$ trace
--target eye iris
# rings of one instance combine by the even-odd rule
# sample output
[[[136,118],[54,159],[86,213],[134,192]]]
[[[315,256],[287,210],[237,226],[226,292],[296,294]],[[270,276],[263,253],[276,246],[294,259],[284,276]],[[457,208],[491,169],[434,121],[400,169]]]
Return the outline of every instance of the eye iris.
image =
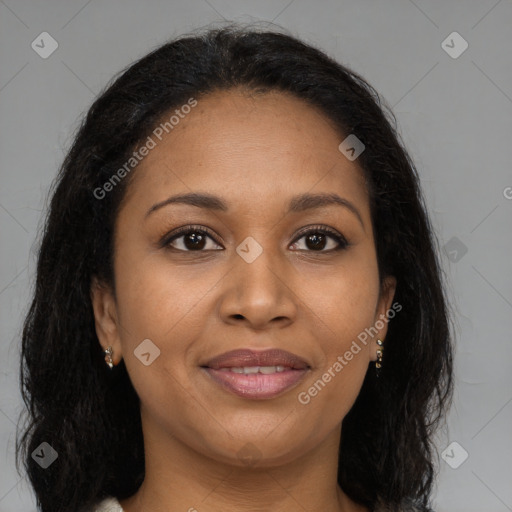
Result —
[[[196,232],[190,232],[184,236],[184,245],[188,248],[186,249],[195,250],[204,248],[205,241],[205,237],[201,234]]]
[[[321,249],[325,248],[325,241],[326,237],[324,234],[318,233],[314,233],[309,235],[306,237],[306,246],[310,249]]]

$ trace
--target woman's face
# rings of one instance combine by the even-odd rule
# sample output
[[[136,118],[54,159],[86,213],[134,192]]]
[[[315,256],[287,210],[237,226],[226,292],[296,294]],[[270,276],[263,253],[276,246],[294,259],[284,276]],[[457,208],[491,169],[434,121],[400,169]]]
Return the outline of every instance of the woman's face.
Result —
[[[219,461],[240,465],[252,458],[269,467],[295,459],[338,433],[342,421],[355,401],[371,360],[376,360],[377,338],[385,339],[387,325],[382,320],[393,299],[395,280],[389,277],[381,294],[368,197],[361,169],[337,149],[343,138],[323,114],[299,100],[277,92],[252,96],[237,90],[213,93],[201,99],[161,141],[153,135],[156,145],[141,161],[133,175],[116,222],[114,263],[116,294],[99,287],[92,287],[97,330],[103,348],[113,345],[116,365],[122,357],[140,400],[145,438],[168,438]],[[217,356],[241,348],[257,353],[276,348],[296,355],[295,363],[285,358],[254,359],[239,357],[212,362]],[[167,200],[174,196],[194,193],[216,198],[205,205]],[[342,198],[320,205],[319,195]],[[373,337],[360,334],[377,325],[381,327]],[[248,376],[231,367],[250,367]],[[178,228],[193,227],[174,238]],[[345,238],[346,246],[335,237]]]

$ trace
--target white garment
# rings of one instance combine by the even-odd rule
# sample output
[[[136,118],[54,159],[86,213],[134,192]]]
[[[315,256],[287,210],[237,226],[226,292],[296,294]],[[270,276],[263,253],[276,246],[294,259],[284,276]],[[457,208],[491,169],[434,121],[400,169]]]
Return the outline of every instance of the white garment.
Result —
[[[110,497],[103,500],[97,507],[93,512],[124,512],[118,500],[114,497]]]

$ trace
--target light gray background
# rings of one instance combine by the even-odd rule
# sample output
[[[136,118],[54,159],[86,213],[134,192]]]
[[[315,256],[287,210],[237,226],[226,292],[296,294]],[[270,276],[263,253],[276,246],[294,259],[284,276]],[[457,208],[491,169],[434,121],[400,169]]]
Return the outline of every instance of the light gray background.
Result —
[[[1,331],[0,354],[0,512],[35,511],[35,501],[26,479],[16,473],[14,465],[15,427],[22,404],[18,387],[18,373],[21,321],[28,307],[35,266],[34,249],[49,186],[69,144],[80,117],[114,73],[169,38],[222,19],[246,21],[271,20],[324,50],[365,77],[395,110],[401,134],[418,167],[433,223],[443,250],[442,263],[447,276],[450,299],[456,314],[456,391],[447,429],[440,431],[437,442],[440,455],[453,442],[448,454],[450,462],[462,460],[463,448],[470,456],[455,470],[441,458],[435,497],[436,512],[512,512],[512,343],[512,273],[510,268],[512,203],[512,4],[511,0],[449,1],[280,0],[246,1],[226,0],[138,1],[70,1],[0,0],[0,141],[1,182],[0,201],[1,253],[0,282]],[[42,59],[31,47],[31,42],[45,30],[58,41],[59,47],[48,59]],[[455,30],[470,44],[467,50],[455,60],[440,45]]]

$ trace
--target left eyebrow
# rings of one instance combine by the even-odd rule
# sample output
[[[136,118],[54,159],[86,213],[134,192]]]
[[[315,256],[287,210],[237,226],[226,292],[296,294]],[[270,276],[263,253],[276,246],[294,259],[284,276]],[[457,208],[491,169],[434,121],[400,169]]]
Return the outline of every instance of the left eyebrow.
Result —
[[[322,193],[312,194],[307,193],[293,197],[289,204],[289,212],[302,212],[308,210],[334,205],[338,205],[346,208],[352,212],[358,219],[364,230],[364,224],[359,211],[354,204],[334,193]]]
[[[296,213],[328,206],[335,205],[341,206],[348,209],[356,216],[364,229],[364,224],[361,216],[357,208],[349,201],[334,193],[319,193],[315,194],[305,193],[294,197],[290,200],[287,212]],[[206,193],[187,193],[172,196],[152,206],[146,213],[146,217],[155,211],[170,204],[186,204],[206,209],[227,212],[229,208],[226,202],[219,197]]]

